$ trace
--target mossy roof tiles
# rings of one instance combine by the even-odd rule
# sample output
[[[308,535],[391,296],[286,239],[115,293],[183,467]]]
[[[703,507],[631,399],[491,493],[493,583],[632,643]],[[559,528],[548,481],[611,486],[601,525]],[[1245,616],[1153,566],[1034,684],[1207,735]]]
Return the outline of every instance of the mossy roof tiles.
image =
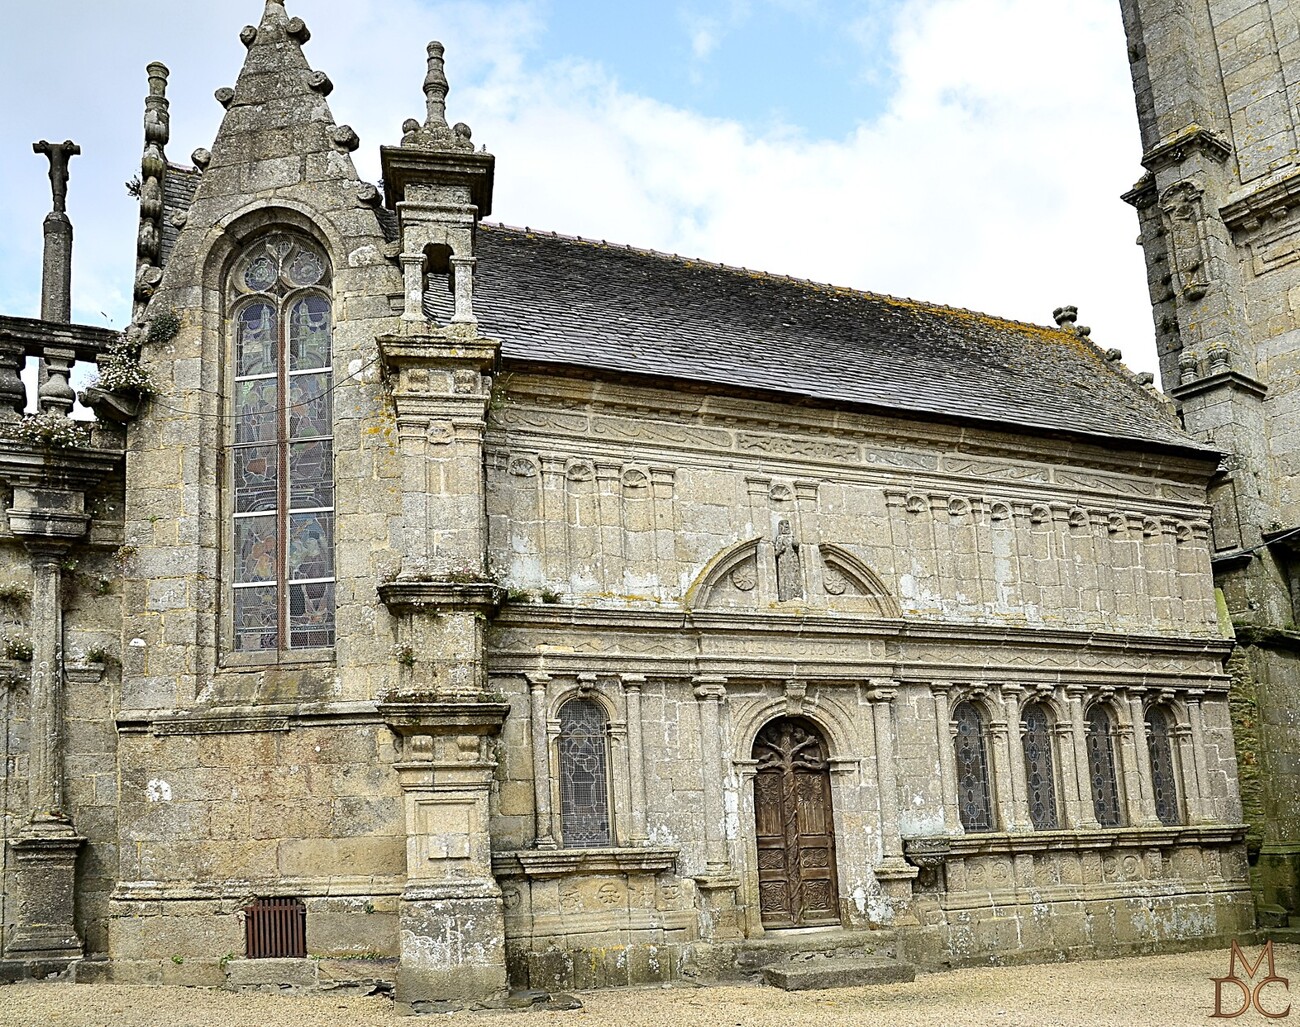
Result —
[[[506,360],[546,362],[615,373],[647,375],[953,419],[973,420],[1184,449],[1206,449],[1182,431],[1157,400],[1088,341],[1070,331],[1020,323],[973,312],[738,269],[655,252],[489,224],[478,235],[474,306],[483,334],[500,338]],[[439,288],[426,297],[426,309],[443,323],[451,315],[451,297]]]

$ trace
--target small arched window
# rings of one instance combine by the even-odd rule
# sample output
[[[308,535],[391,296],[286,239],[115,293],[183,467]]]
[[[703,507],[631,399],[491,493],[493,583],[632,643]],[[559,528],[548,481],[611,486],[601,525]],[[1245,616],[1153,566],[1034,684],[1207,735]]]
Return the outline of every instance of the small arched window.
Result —
[[[969,701],[963,701],[956,706],[953,715],[956,731],[954,739],[955,749],[959,815],[966,832],[987,832],[993,830],[993,821],[983,718],[977,707]]]
[[[1153,706],[1147,712],[1145,716],[1152,783],[1157,817],[1165,826],[1175,826],[1181,822],[1179,810],[1171,741],[1172,725],[1168,712],[1161,707]]]
[[[1051,732],[1051,720],[1046,703],[1036,702],[1026,706],[1022,716],[1023,733],[1022,737],[1030,818],[1035,830],[1055,830],[1059,828],[1059,817],[1056,797]]]
[[[1119,794],[1114,763],[1113,730],[1111,716],[1102,704],[1094,704],[1088,711],[1085,735],[1089,778],[1095,817],[1099,825],[1106,827],[1120,825],[1122,821]]]
[[[602,707],[592,699],[578,697],[566,701],[559,710],[560,729],[557,748],[560,792],[561,834],[565,847],[601,847],[611,845],[610,803],[609,796],[608,719]]]
[[[328,262],[320,248],[300,238],[276,234],[259,239],[238,256],[230,271],[226,296],[231,335],[230,447],[228,452],[230,627],[233,649],[240,652],[326,647],[335,644],[334,504],[330,279]]]

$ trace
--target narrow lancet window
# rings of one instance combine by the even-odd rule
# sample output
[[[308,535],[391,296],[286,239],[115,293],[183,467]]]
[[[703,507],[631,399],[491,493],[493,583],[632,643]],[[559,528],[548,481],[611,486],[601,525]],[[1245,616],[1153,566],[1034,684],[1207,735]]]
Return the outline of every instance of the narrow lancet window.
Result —
[[[1055,830],[1060,827],[1056,797],[1051,735],[1051,720],[1045,704],[1037,702],[1026,706],[1022,718],[1023,736],[1022,736],[1030,819],[1036,830]]]
[[[1104,706],[1097,704],[1088,710],[1085,735],[1089,778],[1095,817],[1099,825],[1104,827],[1119,826],[1122,822],[1119,793],[1115,771],[1112,720]]]
[[[227,293],[233,337],[229,467],[231,500],[230,623],[235,652],[327,647],[334,645],[335,601],[332,423],[331,309],[328,262],[316,246],[298,238],[274,234],[251,245],[234,264]]]
[[[564,703],[560,710],[560,730],[558,743],[561,825],[563,844],[567,847],[602,847],[611,845],[608,760],[608,718],[599,704],[592,699],[574,698]]]
[[[1147,711],[1146,718],[1147,739],[1156,812],[1158,818],[1165,826],[1175,826],[1181,823],[1171,742],[1172,726],[1168,712],[1160,707],[1152,707]]]
[[[954,739],[958,792],[959,813],[962,825],[967,832],[987,832],[993,830],[991,799],[985,741],[984,720],[976,706],[969,701],[958,703],[953,715],[956,731]]]

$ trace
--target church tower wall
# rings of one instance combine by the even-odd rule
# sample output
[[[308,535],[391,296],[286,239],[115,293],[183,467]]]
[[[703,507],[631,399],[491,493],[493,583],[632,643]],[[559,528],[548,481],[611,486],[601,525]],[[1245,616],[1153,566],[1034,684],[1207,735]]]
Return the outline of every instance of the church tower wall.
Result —
[[[1255,877],[1263,922],[1282,927],[1300,903],[1300,742],[1293,711],[1300,705],[1300,640],[1295,627],[1300,568],[1300,235],[1300,157],[1296,126],[1300,113],[1300,5],[1293,0],[1209,0],[1176,6],[1149,0],[1122,0],[1142,140],[1145,175],[1125,198],[1139,210],[1163,386],[1177,401],[1187,430],[1226,454],[1212,486],[1215,581],[1223,590],[1241,647],[1234,661],[1239,686],[1237,730],[1243,763],[1251,768],[1252,852],[1258,853]]]

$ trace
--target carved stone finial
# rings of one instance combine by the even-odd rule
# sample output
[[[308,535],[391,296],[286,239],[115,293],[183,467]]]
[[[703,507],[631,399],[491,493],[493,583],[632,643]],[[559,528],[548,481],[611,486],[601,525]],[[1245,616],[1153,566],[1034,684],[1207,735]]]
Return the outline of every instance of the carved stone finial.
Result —
[[[422,87],[426,96],[427,118],[424,126],[432,132],[439,128],[445,129],[449,126],[446,117],[446,97],[449,91],[449,84],[445,74],[443,44],[438,41],[432,41],[427,45],[428,63],[428,70]]]
[[[446,99],[449,87],[444,64],[444,47],[440,42],[434,41],[428,44],[428,69],[423,85],[426,98],[426,119],[422,125],[417,119],[408,119],[403,124],[402,146],[434,149],[473,150],[470,127],[462,122],[450,127],[446,117]]]
[[[358,201],[362,204],[369,207],[378,207],[382,199],[380,192],[376,186],[367,182],[363,182],[358,186],[357,193]]]
[[[360,141],[356,132],[349,125],[338,125],[331,131],[331,140],[334,146],[345,152],[353,152],[359,147]]]
[[[149,85],[149,96],[164,97],[169,73],[168,67],[160,62],[151,62],[146,68]]]
[[[241,30],[239,34],[239,38],[246,48],[251,48],[258,36],[258,27],[251,25],[246,25]]]
[[[1053,312],[1053,317],[1057,325],[1063,328],[1068,324],[1073,324],[1077,321],[1078,311],[1077,307],[1073,305],[1066,305],[1056,308]]]
[[[211,152],[205,148],[197,148],[191,155],[191,161],[201,172],[206,170],[212,158]]]
[[[286,25],[285,31],[288,38],[293,39],[301,45],[305,44],[311,39],[311,34],[304,21],[301,18],[295,17],[290,19]]]
[[[328,75],[322,71],[313,71],[308,75],[307,82],[310,89],[327,97],[332,92],[334,87],[332,82]]]
[[[68,165],[71,157],[82,154],[80,147],[70,140],[52,144],[44,140],[33,143],[33,152],[46,155],[49,161],[49,175],[52,191],[53,213],[65,213],[69,170]]]
[[[214,92],[214,97],[225,109],[229,109],[233,102],[235,95],[234,89],[228,87],[221,87]]]

